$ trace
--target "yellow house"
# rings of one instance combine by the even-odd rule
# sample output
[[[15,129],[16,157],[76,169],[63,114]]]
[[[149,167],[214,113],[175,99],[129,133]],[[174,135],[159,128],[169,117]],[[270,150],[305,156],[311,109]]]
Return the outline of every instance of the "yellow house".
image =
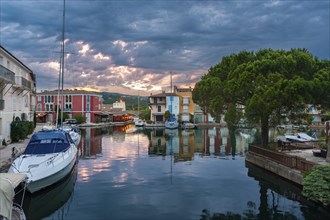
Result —
[[[179,101],[180,111],[179,120],[184,121],[191,121],[196,123],[204,121],[203,120],[203,113],[201,109],[198,105],[193,102],[192,97],[192,93],[193,89],[191,87],[187,88],[179,88],[175,86],[174,87],[174,93],[178,95],[179,97]]]

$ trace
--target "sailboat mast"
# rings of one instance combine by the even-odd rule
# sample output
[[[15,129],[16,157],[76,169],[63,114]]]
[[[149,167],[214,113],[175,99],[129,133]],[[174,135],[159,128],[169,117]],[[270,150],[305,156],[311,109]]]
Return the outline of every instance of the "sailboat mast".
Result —
[[[138,119],[139,117],[139,111],[140,107],[139,102],[139,89],[138,92]]]
[[[170,95],[171,103],[171,108],[170,112],[172,115],[172,107],[173,109],[172,102],[172,98],[173,100],[172,93],[172,70],[170,73],[170,77],[171,91],[170,89],[171,93],[171,97]]]
[[[63,10],[62,29],[62,37],[60,57],[60,67],[59,71],[58,90],[57,99],[56,118],[56,127],[58,127],[59,117],[60,103],[60,99],[61,101],[61,123],[62,125],[63,117],[63,105],[64,107],[63,100],[63,82],[64,64],[64,41],[65,37],[64,32],[65,32],[64,27],[65,29],[65,0],[64,0],[63,5]]]
[[[170,77],[171,90],[170,90],[172,94],[172,72],[170,72],[170,75],[171,79]]]
[[[62,104],[61,119],[61,124],[63,123],[63,119],[64,103],[63,89],[64,83],[64,56],[65,34],[65,11],[66,1],[64,0],[63,5],[63,11],[62,28],[62,63],[61,68],[62,66],[61,77],[61,100]]]

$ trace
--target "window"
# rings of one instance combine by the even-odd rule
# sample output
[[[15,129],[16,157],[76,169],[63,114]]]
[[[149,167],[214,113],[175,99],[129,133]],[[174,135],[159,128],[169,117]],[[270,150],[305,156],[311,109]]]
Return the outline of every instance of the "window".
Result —
[[[160,102],[164,100],[163,99],[161,96],[159,99]]]
[[[28,107],[29,103],[28,102],[28,96],[26,94],[24,101],[25,107]]]
[[[42,106],[39,102],[37,105],[37,111],[42,111]]]
[[[40,101],[42,100],[42,96],[37,96],[37,101],[41,102]]]
[[[157,106],[158,110],[158,112],[161,112],[161,106]]]

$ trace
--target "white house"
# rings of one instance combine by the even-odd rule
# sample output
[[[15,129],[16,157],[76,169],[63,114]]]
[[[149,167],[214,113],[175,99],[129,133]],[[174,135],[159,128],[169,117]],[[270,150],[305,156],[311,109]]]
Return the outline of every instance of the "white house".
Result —
[[[3,141],[8,142],[10,141],[10,125],[13,120],[22,120],[33,121],[35,111],[36,101],[36,81],[35,76],[31,70],[24,64],[3,47],[0,45],[0,146],[2,145]]]
[[[116,109],[122,109],[122,111],[126,111],[126,104],[124,100],[121,99],[119,100],[114,103],[113,104],[113,108]]]

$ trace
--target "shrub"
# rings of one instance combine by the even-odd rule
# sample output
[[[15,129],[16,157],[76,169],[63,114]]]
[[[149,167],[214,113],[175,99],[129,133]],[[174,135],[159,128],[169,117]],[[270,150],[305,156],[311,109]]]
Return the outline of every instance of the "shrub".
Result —
[[[314,167],[310,173],[309,173],[304,177],[303,188],[302,194],[307,197],[307,198],[315,201],[319,201],[325,205],[330,205],[330,166],[328,165],[320,165],[315,167]]]
[[[75,118],[76,120],[80,125],[80,123],[84,123],[86,121],[86,117],[84,115],[78,114],[74,116],[74,120]]]
[[[33,133],[34,129],[34,122],[26,121],[13,121],[11,124],[11,138],[12,142],[18,142],[18,141],[26,138],[29,134]]]

